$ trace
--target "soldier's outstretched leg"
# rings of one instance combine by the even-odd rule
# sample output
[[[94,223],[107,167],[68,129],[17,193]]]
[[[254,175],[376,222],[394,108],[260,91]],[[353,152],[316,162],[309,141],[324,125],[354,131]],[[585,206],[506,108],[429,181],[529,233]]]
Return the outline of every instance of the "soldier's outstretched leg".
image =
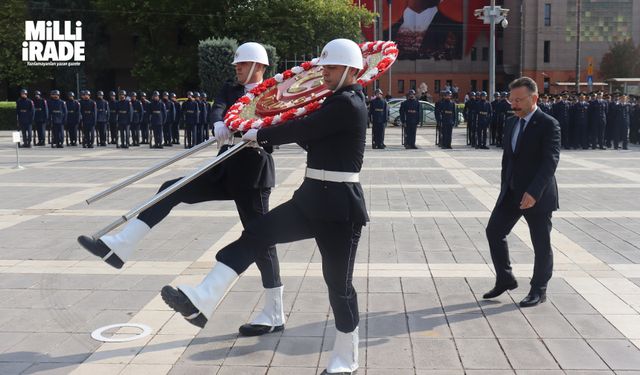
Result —
[[[329,299],[334,315],[337,332],[333,350],[326,373],[351,373],[358,368],[358,335],[359,313],[357,301],[357,294],[352,284],[352,277],[357,245],[359,241],[362,225],[348,222],[330,222],[313,220],[306,217],[293,201],[288,201],[253,222],[245,229],[239,239],[219,251],[216,257],[218,262],[198,286],[180,285],[176,288],[165,286],[161,292],[163,300],[174,310],[181,313],[185,319],[196,326],[203,327],[211,316],[227,290],[233,283],[256,259],[259,253],[278,243],[287,243],[314,237],[321,253],[323,274],[329,293]]]

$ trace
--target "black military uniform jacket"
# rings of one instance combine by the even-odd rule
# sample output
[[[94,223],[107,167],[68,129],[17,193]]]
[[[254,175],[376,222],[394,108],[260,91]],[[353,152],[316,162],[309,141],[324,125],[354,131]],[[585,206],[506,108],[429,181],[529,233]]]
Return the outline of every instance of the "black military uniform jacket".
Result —
[[[275,168],[273,159],[271,155],[273,147],[256,148],[246,147],[235,155],[214,169],[212,177],[215,179],[222,179],[225,183],[228,189],[233,191],[251,189],[270,188],[275,186]],[[225,115],[228,108],[236,102],[239,98],[245,94],[245,89],[243,85],[228,83],[225,83],[215,99],[215,103],[212,109],[213,113],[211,118],[213,122],[223,121]],[[232,146],[226,145],[220,148],[220,154]]]
[[[257,142],[262,146],[298,143],[307,151],[307,167],[320,170],[346,172],[360,172],[363,162],[368,114],[361,86],[356,84],[344,87],[328,97],[318,110],[303,118],[289,121],[281,125],[258,130]],[[352,222],[364,225],[369,220],[365,204],[364,194],[360,183],[337,183],[305,178],[299,189],[294,193],[293,200],[309,219],[327,221]]]

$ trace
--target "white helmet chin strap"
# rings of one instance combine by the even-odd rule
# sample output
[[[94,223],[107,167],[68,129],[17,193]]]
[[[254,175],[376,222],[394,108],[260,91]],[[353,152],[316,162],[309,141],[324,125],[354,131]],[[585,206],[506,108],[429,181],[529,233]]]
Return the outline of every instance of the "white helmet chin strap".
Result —
[[[344,71],[337,87],[332,91],[337,91],[343,86],[345,79],[346,81],[347,74],[349,70],[349,66],[345,66],[345,70]]]
[[[256,62],[253,62],[251,66],[250,70],[244,82],[243,81],[243,85],[247,85],[251,79],[253,74],[255,70],[256,64]]]

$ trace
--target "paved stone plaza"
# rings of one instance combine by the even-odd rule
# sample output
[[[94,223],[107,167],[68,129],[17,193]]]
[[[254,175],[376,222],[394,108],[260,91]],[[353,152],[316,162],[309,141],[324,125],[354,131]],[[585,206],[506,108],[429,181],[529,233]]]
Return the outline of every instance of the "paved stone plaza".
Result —
[[[520,222],[508,239],[520,288],[493,301],[483,301],[481,295],[493,286],[493,273],[484,229],[499,189],[501,149],[473,150],[463,145],[465,129],[457,129],[453,150],[443,151],[433,145],[434,129],[419,128],[418,150],[403,150],[398,127],[387,130],[387,150],[367,150],[361,177],[372,221],[364,228],[354,271],[361,312],[361,375],[554,374],[640,374],[640,148],[634,146],[628,151],[562,151],[558,173],[561,210],[554,214],[552,241],[555,252],[555,273],[549,288],[549,301],[535,308],[520,309],[517,304],[527,292],[534,257],[526,225]],[[128,149],[37,148],[20,151],[25,170],[14,170],[15,152],[5,131],[0,143],[0,374],[270,374],[320,374],[328,360],[334,329],[320,267],[320,257],[313,240],[279,246],[288,321],[284,332],[256,338],[239,338],[236,329],[261,307],[262,288],[256,268],[250,269],[233,287],[202,331],[188,324],[163,303],[158,292],[164,284],[197,283],[210,268],[216,251],[239,236],[241,226],[232,201],[179,206],[167,219],[156,227],[130,262],[119,273],[86,252],[75,242],[78,235],[92,233],[152,195],[163,180],[183,175],[216,153],[212,148],[93,205],[86,206],[84,199],[183,149],[150,150],[146,147]],[[304,177],[305,155],[298,146],[283,146],[274,153],[278,184],[271,197],[272,207],[288,199]],[[154,329],[150,336],[127,343],[100,343],[89,337],[92,330],[112,323],[143,323]],[[117,336],[135,332],[122,329]]]

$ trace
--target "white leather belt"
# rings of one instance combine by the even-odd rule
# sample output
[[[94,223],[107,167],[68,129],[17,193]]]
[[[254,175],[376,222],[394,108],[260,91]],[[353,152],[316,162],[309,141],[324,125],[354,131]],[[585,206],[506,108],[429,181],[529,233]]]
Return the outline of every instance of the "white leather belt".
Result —
[[[359,173],[353,172],[345,172],[331,171],[321,170],[310,168],[306,168],[306,172],[305,177],[309,178],[322,181],[339,182],[350,182],[355,183],[359,182]]]

